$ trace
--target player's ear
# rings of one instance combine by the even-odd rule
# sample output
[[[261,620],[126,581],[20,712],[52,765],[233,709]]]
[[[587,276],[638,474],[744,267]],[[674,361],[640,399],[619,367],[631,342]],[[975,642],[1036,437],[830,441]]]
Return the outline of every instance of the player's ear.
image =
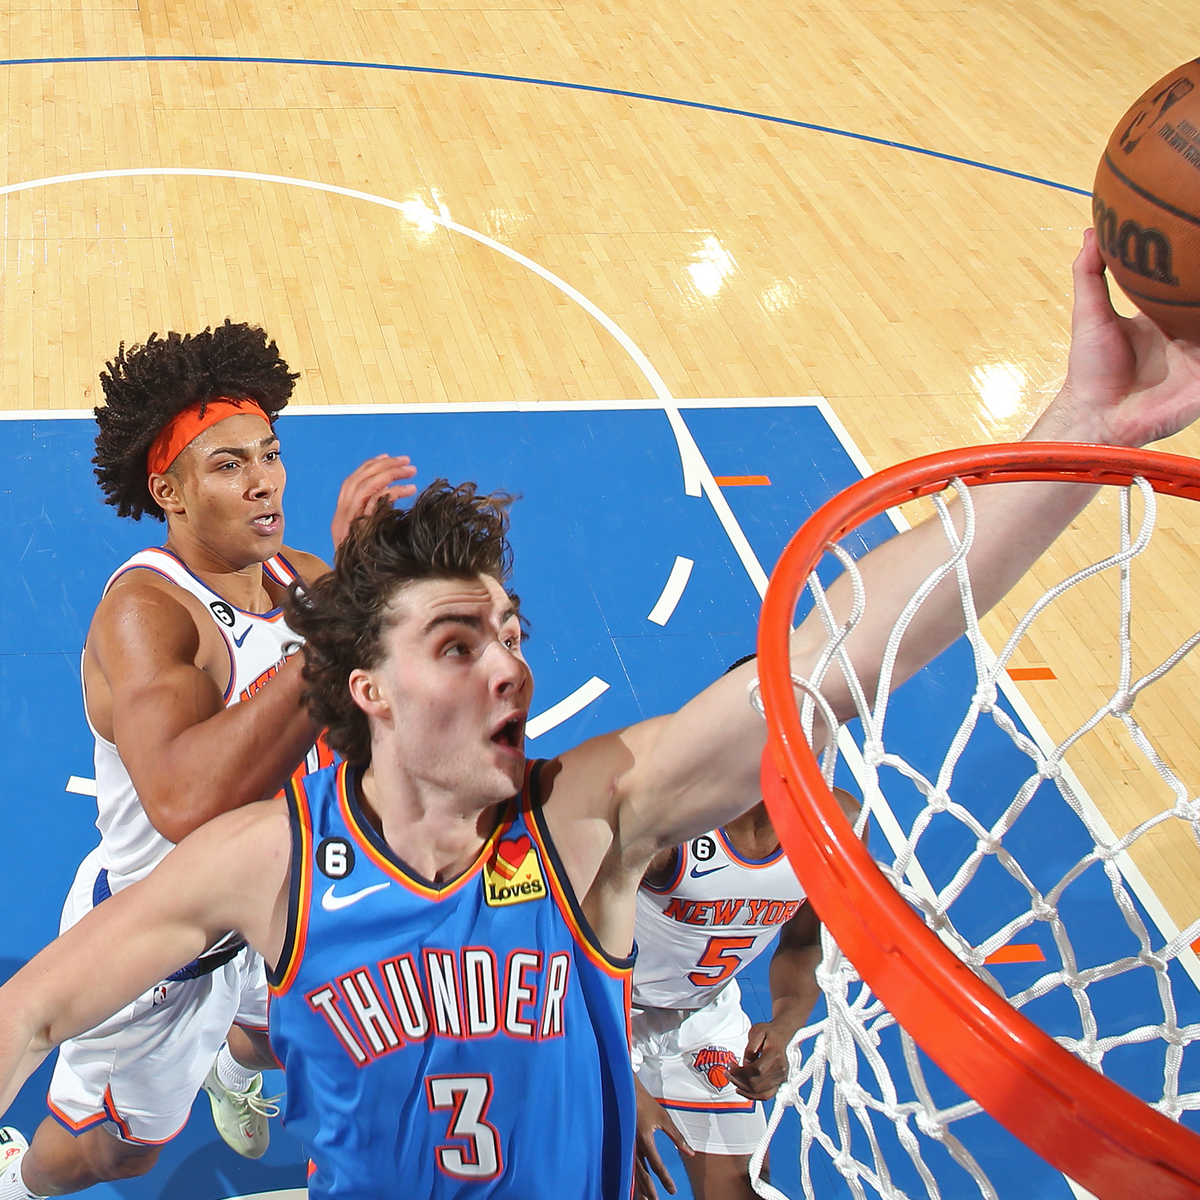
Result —
[[[366,714],[377,719],[387,719],[390,715],[390,708],[371,672],[361,668],[357,668],[351,672],[348,681],[349,690],[354,703]]]
[[[185,510],[178,476],[169,472],[158,474],[150,474],[148,483],[149,490],[155,501],[164,512],[170,514],[182,515]]]

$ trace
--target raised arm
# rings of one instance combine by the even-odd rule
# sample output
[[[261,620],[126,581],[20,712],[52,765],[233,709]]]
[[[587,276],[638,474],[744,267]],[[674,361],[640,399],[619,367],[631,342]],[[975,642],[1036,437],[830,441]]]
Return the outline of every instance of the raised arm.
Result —
[[[235,928],[259,950],[277,954],[282,943],[290,853],[287,817],[283,802],[270,802],[217,819],[175,848],[145,880],[129,886],[99,905],[0,987],[0,1115],[9,1105],[24,1081],[58,1043],[98,1025]]]
[[[675,714],[642,724],[574,752],[600,777],[612,780],[610,795],[617,808],[618,849],[630,871],[637,873],[658,847],[684,841],[735,816],[754,802],[765,729],[746,697],[755,669],[751,663],[719,680]],[[1064,386],[1028,435],[1033,439],[1137,446],[1178,432],[1200,415],[1200,347],[1166,338],[1146,317],[1120,318],[1112,308],[1094,235],[1089,231],[1074,267],[1075,292],[1069,369]],[[1093,490],[1077,484],[1023,483],[973,489],[977,532],[969,563],[978,611],[984,612],[999,601],[1089,500]],[[860,678],[866,683],[877,674],[887,637],[901,609],[922,581],[949,555],[939,522],[930,521],[889,541],[860,561],[871,604],[847,645]],[[956,583],[949,579],[924,605],[903,643],[893,682],[896,686],[962,634],[963,620]],[[814,614],[792,636],[793,671],[808,676],[825,641],[824,627]],[[853,713],[840,673],[832,670],[826,680],[826,694],[841,719]],[[844,577],[829,590],[835,614],[848,612],[850,588]]]

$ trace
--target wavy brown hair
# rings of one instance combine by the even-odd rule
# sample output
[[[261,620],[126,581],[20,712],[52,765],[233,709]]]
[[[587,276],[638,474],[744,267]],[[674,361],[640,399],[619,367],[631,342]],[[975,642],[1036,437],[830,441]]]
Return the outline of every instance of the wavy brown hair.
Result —
[[[168,421],[194,403],[221,397],[255,400],[272,423],[288,402],[298,375],[290,371],[274,343],[260,327],[227,321],[197,334],[151,334],[145,343],[126,350],[124,342],[99,377],[106,403],[94,410],[97,426],[95,472],[106,503],[117,507],[118,515],[138,519],[147,514],[162,521],[165,515],[148,490],[147,450]]]
[[[366,714],[354,703],[347,683],[354,669],[372,669],[384,657],[384,637],[392,622],[391,605],[399,589],[408,584],[429,578],[474,578],[485,574],[505,585],[511,572],[512,554],[507,538],[508,508],[514,498],[505,493],[479,494],[474,482],[453,486],[441,478],[427,487],[407,510],[395,509],[383,498],[373,511],[357,519],[336,554],[334,569],[309,586],[292,585],[286,601],[288,625],[305,639],[304,701],[315,720],[326,727],[326,742],[353,764],[370,760],[370,731]]]

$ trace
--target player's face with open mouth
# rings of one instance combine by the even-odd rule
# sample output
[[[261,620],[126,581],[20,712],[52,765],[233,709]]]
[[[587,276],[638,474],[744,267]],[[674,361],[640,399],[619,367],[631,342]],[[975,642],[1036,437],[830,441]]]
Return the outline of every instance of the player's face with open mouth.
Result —
[[[374,729],[373,759],[378,767],[386,757],[406,775],[449,792],[467,806],[495,803],[512,795],[522,785],[524,768],[524,728],[532,693],[532,677],[521,651],[521,627],[513,602],[495,578],[480,576],[470,579],[427,579],[404,588],[393,602],[396,621],[385,635],[386,657],[369,673],[387,707]]]
[[[235,568],[267,560],[281,549],[284,529],[282,499],[286,478],[278,441],[268,422],[257,414],[241,413],[221,420],[195,438],[179,456],[176,467],[186,511],[184,516],[190,535]]]

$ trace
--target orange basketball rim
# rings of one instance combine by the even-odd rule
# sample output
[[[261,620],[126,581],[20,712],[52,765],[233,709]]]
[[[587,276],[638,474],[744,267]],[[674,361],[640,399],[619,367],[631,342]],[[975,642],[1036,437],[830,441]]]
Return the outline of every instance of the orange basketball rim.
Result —
[[[1031,442],[947,451],[892,467],[851,486],[819,509],[791,541],[775,569],[764,602],[758,638],[759,678],[769,733],[762,765],[762,788],[775,828],[817,912],[862,978],[936,1064],[1005,1127],[1056,1168],[1104,1200],[1145,1196],[1160,1200],[1200,1199],[1200,1138],[1084,1064],[1008,1004],[945,947],[883,875],[842,814],[802,733],[791,679],[788,639],[797,598],[830,543],[894,505],[942,490],[955,477],[970,485],[1039,480],[1127,486],[1140,475],[1158,492],[1200,499],[1200,463],[1176,455],[1089,445]]]

